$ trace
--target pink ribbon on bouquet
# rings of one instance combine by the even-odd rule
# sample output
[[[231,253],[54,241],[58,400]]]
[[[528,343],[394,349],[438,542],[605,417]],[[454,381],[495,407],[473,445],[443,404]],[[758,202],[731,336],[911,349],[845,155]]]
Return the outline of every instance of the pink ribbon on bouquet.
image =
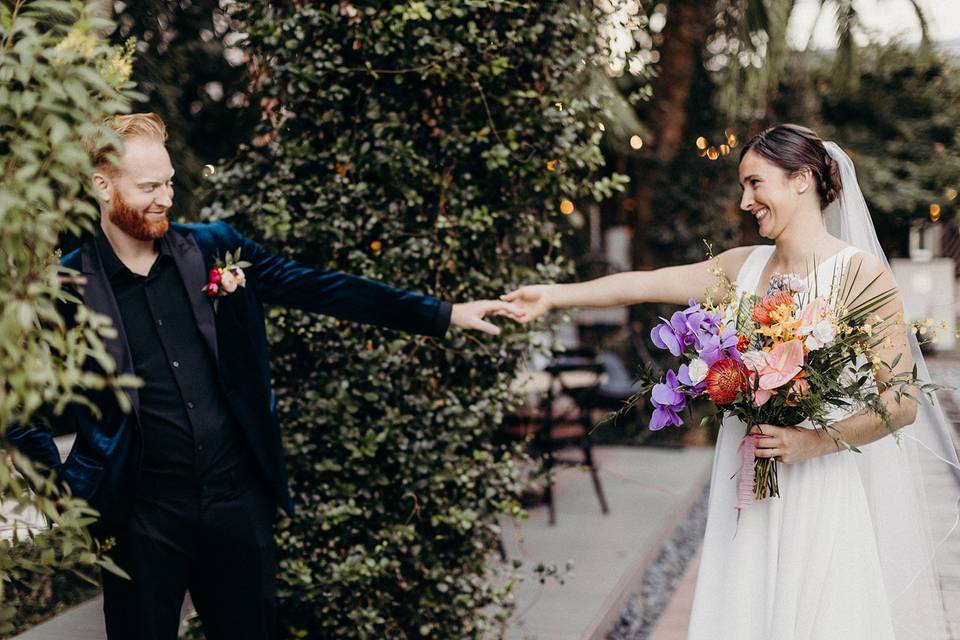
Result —
[[[740,467],[738,484],[736,509],[739,515],[742,509],[755,503],[755,455],[757,440],[768,436],[759,432],[745,435],[737,449],[740,456]]]

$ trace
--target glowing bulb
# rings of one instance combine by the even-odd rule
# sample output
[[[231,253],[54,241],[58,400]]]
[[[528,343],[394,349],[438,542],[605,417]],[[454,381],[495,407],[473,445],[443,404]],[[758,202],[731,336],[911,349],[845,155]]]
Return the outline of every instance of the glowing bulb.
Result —
[[[575,209],[574,204],[569,200],[563,200],[560,205],[560,212],[564,215],[570,215]]]
[[[941,208],[939,204],[934,203],[929,206],[930,217],[931,221],[936,222],[939,220],[941,213]]]
[[[950,200],[952,201],[956,199],[958,195],[958,193],[957,189],[953,188],[950,188],[946,189],[946,197]]]
[[[554,159],[547,162],[546,165],[547,170],[553,172],[565,173],[567,169],[565,164],[562,160]]]
[[[696,143],[697,148],[701,150],[705,150],[708,146],[708,142],[706,138],[701,136],[697,138]]]
[[[371,242],[370,246],[371,250],[375,253],[379,253],[382,249],[382,242],[379,240],[375,240]]]
[[[707,152],[707,156],[710,160],[714,160],[718,159],[719,155],[719,154],[716,148],[712,147],[711,146]]]
[[[214,165],[210,164],[206,164],[203,168],[202,173],[203,177],[208,178],[215,174],[215,169]]]
[[[630,138],[630,144],[633,149],[638,150],[643,147],[643,140],[639,135],[635,135]]]
[[[605,127],[604,123],[600,122],[598,122],[596,126],[601,132],[605,132]]]

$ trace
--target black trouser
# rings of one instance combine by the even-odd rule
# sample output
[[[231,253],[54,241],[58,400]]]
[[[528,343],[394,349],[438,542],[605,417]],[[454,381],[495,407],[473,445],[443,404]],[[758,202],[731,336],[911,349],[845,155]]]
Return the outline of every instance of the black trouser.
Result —
[[[174,486],[168,482],[152,482],[147,479],[140,485],[133,515],[126,529],[114,534],[117,544],[110,556],[132,577],[130,581],[102,571],[107,636],[111,640],[176,640],[181,606],[188,589],[208,640],[271,640],[278,637],[276,619],[276,564],[273,528],[276,504],[255,474],[231,472],[202,486]]]

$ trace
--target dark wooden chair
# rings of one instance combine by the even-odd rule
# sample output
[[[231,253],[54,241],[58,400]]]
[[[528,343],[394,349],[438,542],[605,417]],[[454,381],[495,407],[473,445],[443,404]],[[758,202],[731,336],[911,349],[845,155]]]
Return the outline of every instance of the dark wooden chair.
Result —
[[[532,454],[540,458],[545,472],[546,482],[542,500],[548,506],[549,522],[552,526],[556,521],[553,479],[553,470],[558,466],[582,466],[587,468],[603,514],[609,513],[609,509],[593,456],[591,434],[593,427],[591,412],[595,397],[603,383],[604,366],[591,352],[566,352],[557,356],[544,370],[550,379],[537,406],[516,412],[505,424],[504,431],[510,437],[529,441]],[[558,455],[559,451],[571,447],[579,449],[581,459],[571,459]]]

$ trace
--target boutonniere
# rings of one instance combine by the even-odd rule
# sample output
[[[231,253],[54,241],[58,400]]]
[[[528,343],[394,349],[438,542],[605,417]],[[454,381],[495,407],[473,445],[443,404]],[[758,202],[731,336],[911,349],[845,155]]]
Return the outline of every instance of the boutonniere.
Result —
[[[228,251],[224,259],[220,259],[218,255],[214,260],[215,266],[209,271],[207,284],[201,289],[208,297],[212,298],[215,311],[219,302],[219,298],[231,294],[239,287],[245,287],[246,279],[242,268],[251,266],[251,263],[240,260],[240,249],[238,248],[234,256]]]

